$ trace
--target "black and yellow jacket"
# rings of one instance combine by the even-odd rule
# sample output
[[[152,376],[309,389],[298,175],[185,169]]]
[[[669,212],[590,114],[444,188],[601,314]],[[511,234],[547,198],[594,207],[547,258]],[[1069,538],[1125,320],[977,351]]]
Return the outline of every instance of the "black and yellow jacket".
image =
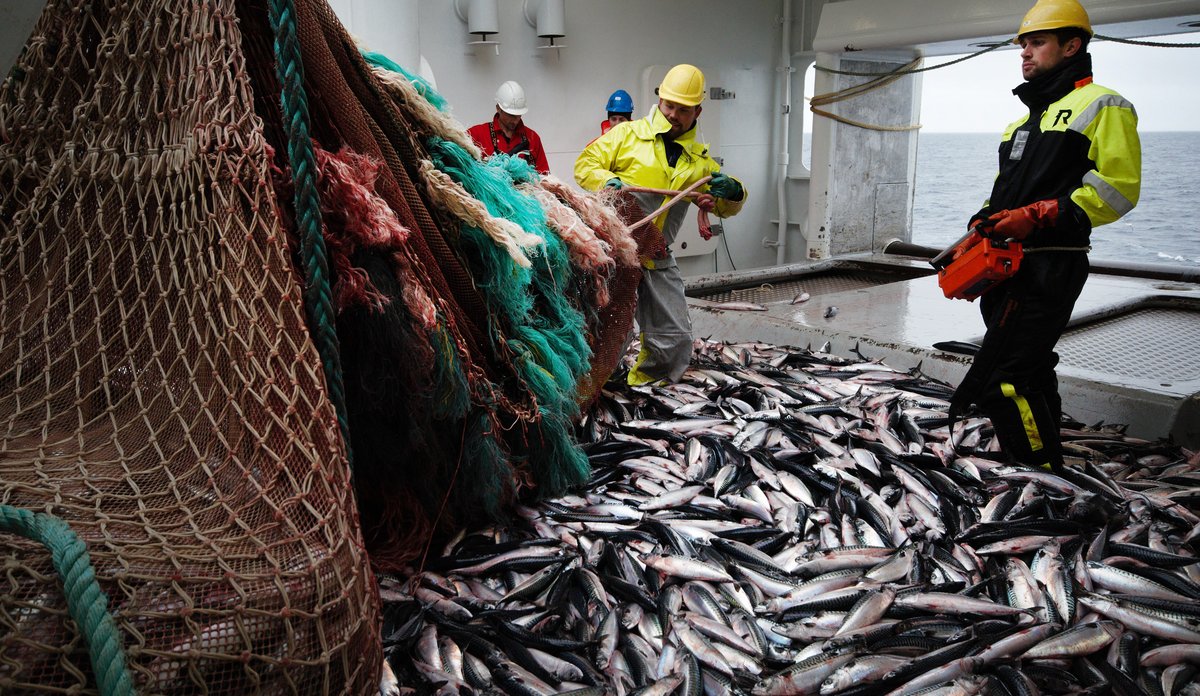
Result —
[[[1056,226],[1036,231],[1026,242],[1027,246],[1082,246],[1088,244],[1091,228],[1113,222],[1134,208],[1140,195],[1141,151],[1137,129],[1137,116],[1132,104],[1112,90],[1092,83],[1091,54],[1083,53],[1064,62],[1058,68],[1020,85],[1012,91],[1029,107],[1029,114],[1007,126],[999,151],[999,172],[982,215],[1054,198],[1059,200],[1059,214]]]

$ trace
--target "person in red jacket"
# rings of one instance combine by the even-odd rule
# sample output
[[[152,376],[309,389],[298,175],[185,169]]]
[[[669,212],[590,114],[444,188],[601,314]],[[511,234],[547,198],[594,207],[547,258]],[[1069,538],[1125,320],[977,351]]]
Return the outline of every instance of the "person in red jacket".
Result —
[[[547,158],[539,135],[523,123],[522,117],[528,110],[525,93],[522,87],[515,81],[505,81],[496,91],[496,113],[491,121],[472,126],[468,132],[487,157],[498,152],[521,158],[530,163],[541,174],[549,173]]]

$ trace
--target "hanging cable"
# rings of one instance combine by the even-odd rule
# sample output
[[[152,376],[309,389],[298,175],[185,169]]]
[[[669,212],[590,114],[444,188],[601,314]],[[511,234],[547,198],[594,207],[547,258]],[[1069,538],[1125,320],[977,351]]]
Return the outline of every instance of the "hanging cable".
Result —
[[[868,82],[835,92],[815,96],[810,99],[810,112],[849,125],[870,130],[890,132],[900,132],[920,129],[920,124],[893,126],[870,124],[833,113],[816,107],[858,96],[882,87],[904,76],[921,73],[951,66],[983,55],[1000,48],[1011,46],[1015,40],[1010,39],[982,49],[974,53],[936,65],[915,67],[923,59],[919,58],[892,71],[877,72],[842,70],[814,64],[814,69],[826,73],[839,75],[877,78]],[[1118,38],[1095,34],[1093,39],[1131,45],[1166,48],[1200,48],[1200,43],[1171,43]]]
[[[876,79],[838,91],[813,96],[810,100],[809,110],[813,113],[849,125],[870,130],[896,132],[920,129],[920,124],[890,126],[864,123],[817,107],[852,98],[886,86],[912,72],[911,68],[919,63],[923,59],[919,57],[893,71],[882,73]]]
[[[725,249],[727,258],[728,258],[730,265],[732,271],[737,271],[737,267],[732,257],[727,238],[724,228],[727,223],[723,223],[722,228],[721,241]]]
[[[1117,43],[1140,46],[1163,48],[1200,48],[1200,43],[1173,43],[1146,41],[1131,39],[1125,39],[1095,34],[1093,38],[1097,40],[1109,41]]]
[[[878,72],[850,71],[837,69],[818,65],[814,65],[815,70],[832,74],[866,77],[878,77],[895,76],[899,77],[907,75],[925,72],[951,66],[983,55],[992,51],[1011,45],[1011,39],[983,49],[972,54],[939,64],[920,68],[908,68],[921,60],[918,59],[907,65],[894,71]]]
[[[897,71],[879,72],[853,71],[837,69],[818,65],[814,65],[815,70],[832,74],[865,77],[880,77],[880,76],[917,74],[951,66],[978,57],[995,50],[1011,46],[1015,40],[1009,39],[984,48],[974,53],[957,58],[946,62],[914,69],[901,69]],[[1175,43],[1135,40],[1108,36],[1100,34],[1094,34],[1094,40],[1148,47],[1167,48],[1200,48],[1200,43],[1195,42],[1181,43]]]

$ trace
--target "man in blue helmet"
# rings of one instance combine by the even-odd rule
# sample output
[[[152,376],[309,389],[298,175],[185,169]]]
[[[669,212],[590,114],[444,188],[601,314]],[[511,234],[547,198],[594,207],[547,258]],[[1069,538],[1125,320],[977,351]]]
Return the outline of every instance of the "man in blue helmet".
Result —
[[[622,89],[618,89],[611,94],[606,104],[607,118],[601,124],[601,134],[606,133],[611,127],[621,123],[631,121],[634,108],[632,97],[628,92]]]

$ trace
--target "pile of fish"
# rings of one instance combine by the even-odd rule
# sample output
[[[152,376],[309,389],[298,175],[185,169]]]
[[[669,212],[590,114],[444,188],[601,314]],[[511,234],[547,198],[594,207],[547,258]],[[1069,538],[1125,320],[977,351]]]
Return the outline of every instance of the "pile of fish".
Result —
[[[1200,515],[1200,453],[1128,437],[1115,427],[1063,429],[1069,468],[1060,474],[1006,463],[984,417],[948,422],[948,385],[865,359],[768,345],[705,343],[680,383],[631,389],[613,381],[578,429],[595,472],[585,491],[520,509],[510,523],[460,534],[407,577],[380,576],[390,668],[381,689],[392,693],[619,694],[820,694],[824,696],[1108,693],[1155,696],[1200,695]]]

